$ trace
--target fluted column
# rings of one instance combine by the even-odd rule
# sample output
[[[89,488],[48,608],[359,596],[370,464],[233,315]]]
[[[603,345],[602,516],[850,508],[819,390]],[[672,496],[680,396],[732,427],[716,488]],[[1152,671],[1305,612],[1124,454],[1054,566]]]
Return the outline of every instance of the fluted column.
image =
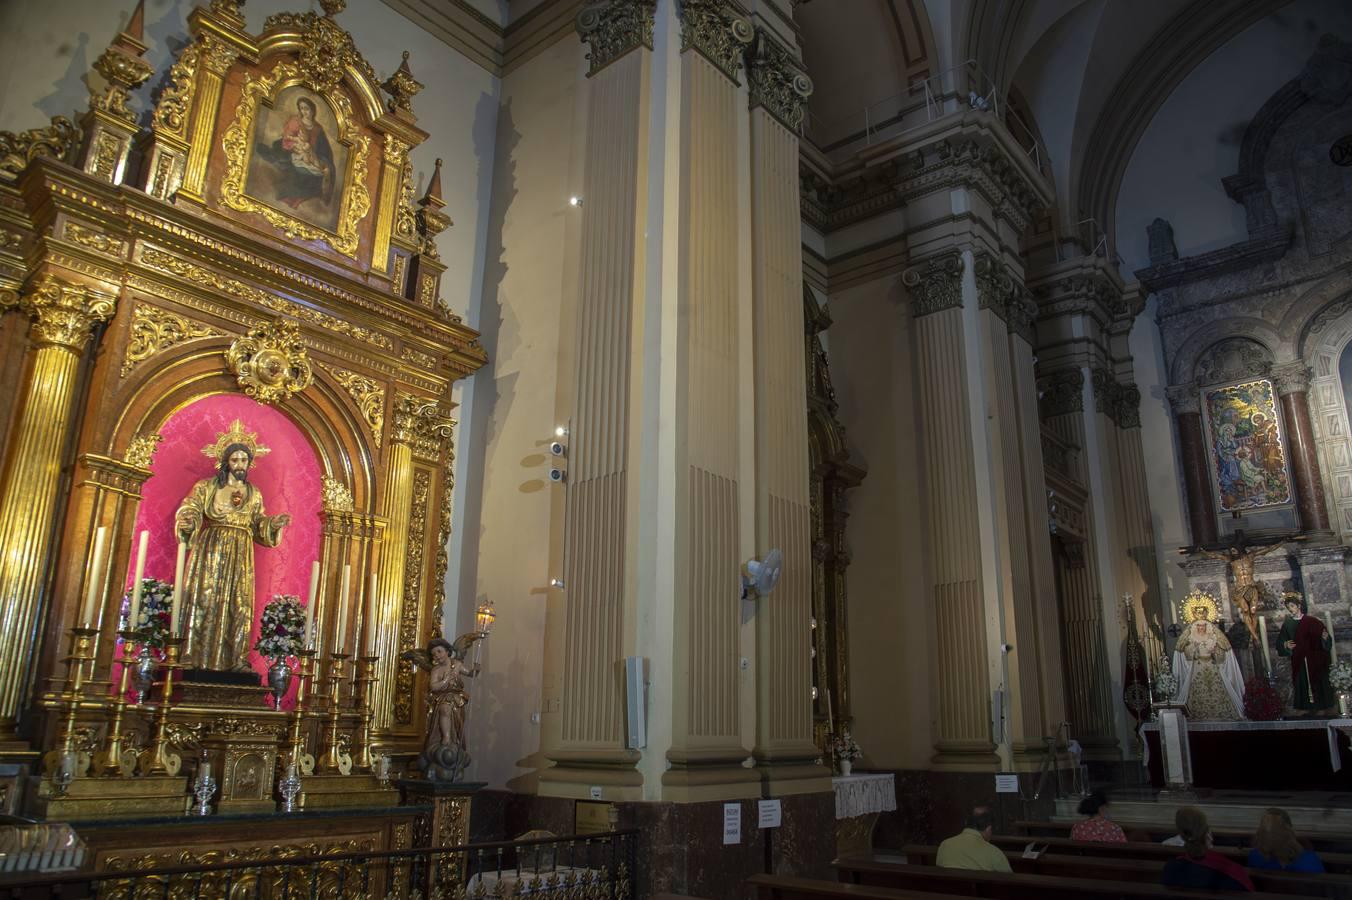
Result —
[[[231,67],[241,54],[254,55],[258,50],[251,38],[243,32],[244,19],[229,2],[213,2],[209,8],[200,6],[189,14],[189,25],[196,44],[196,52],[193,56],[196,72],[185,73],[185,78],[194,79],[192,88],[187,96],[191,97],[191,118],[187,124],[186,143],[188,148],[177,194],[199,203],[205,203],[205,183],[210,154],[215,146],[214,137],[219,105],[226,77]],[[176,169],[178,162],[174,160],[170,162]]]
[[[774,596],[757,607],[757,719],[755,757],[771,795],[830,789],[826,771],[814,763],[819,754],[813,739],[811,684],[811,529],[805,363],[803,354],[802,275],[797,136],[811,84],[787,49],[761,30],[748,57],[751,103],[752,250],[756,476],[756,548],[758,555],[778,547],[784,554],[784,572]]]
[[[570,427],[564,558],[566,604],[560,745],[546,752],[556,765],[541,774],[542,792],[585,797],[588,785],[631,790],[643,782],[634,768],[641,754],[625,747],[622,663],[626,648],[626,618],[632,628],[631,546],[638,525],[631,511],[638,479],[631,477],[633,362],[633,327],[646,270],[639,240],[643,226],[639,212],[646,200],[649,100],[646,90],[651,69],[655,0],[616,0],[588,5],[577,18],[578,31],[590,47],[586,137],[583,166],[580,278],[577,313],[573,412]]]
[[[992,685],[988,647],[988,627],[983,578],[983,524],[978,513],[975,455],[980,436],[974,434],[972,379],[980,380],[982,366],[970,333],[977,323],[976,283],[964,254],[952,249],[906,272],[914,321],[919,403],[925,464],[925,512],[935,632],[934,637],[937,692],[936,766],[952,769],[989,769],[999,764],[989,716]]]
[[[986,268],[978,261],[978,293],[985,311],[993,362],[991,392],[998,404],[1005,513],[1010,589],[1004,599],[1005,642],[1010,648],[1004,662],[1009,701],[1007,705],[1011,762],[1037,765],[1045,754],[1045,738],[1064,717],[1060,642],[1056,627],[1055,579],[1050,544],[1046,539],[1047,487],[1044,469],[1033,346],[1033,321],[1038,310],[1023,285],[997,261],[989,258]]]
[[[1191,537],[1193,546],[1212,544],[1217,541],[1218,533],[1205,440],[1202,427],[1199,389],[1195,383],[1168,387],[1167,395],[1175,416],[1181,455]]]
[[[1330,526],[1308,402],[1310,369],[1302,360],[1274,367],[1272,377],[1281,402],[1297,495],[1297,506],[1302,528],[1308,532],[1329,533]]]
[[[671,767],[662,775],[663,798],[693,800],[760,796],[758,774],[741,765],[749,753],[741,741],[739,695],[740,605],[729,601],[728,585],[737,583],[742,562],[740,550],[742,457],[738,381],[747,336],[743,333],[740,255],[739,164],[741,46],[752,36],[752,25],[723,0],[698,0],[681,6],[680,214],[677,302],[686,320],[677,367],[677,433],[685,435],[676,447],[676,525],[671,742],[665,756]]]
[[[1068,715],[1073,734],[1092,758],[1114,758],[1118,755],[1111,684],[1111,659],[1106,634],[1105,609],[1112,609],[1116,591],[1112,572],[1104,569],[1112,564],[1100,551],[1100,545],[1110,544],[1100,532],[1106,525],[1106,516],[1094,507],[1104,503],[1104,498],[1094,496],[1094,466],[1102,466],[1093,450],[1089,428],[1096,415],[1087,411],[1086,395],[1090,393],[1083,369],[1073,366],[1044,373],[1039,382],[1042,394],[1041,415],[1048,430],[1065,445],[1081,450],[1073,478],[1088,493],[1083,540],[1063,540],[1058,581],[1064,676]]]
[[[0,613],[0,739],[13,735],[16,717],[31,686],[31,672],[40,624],[45,617],[44,583],[52,537],[52,521],[63,453],[72,421],[78,366],[95,326],[113,316],[115,296],[43,274],[19,300],[20,307],[32,317],[31,344],[15,401],[18,405],[0,473]]]

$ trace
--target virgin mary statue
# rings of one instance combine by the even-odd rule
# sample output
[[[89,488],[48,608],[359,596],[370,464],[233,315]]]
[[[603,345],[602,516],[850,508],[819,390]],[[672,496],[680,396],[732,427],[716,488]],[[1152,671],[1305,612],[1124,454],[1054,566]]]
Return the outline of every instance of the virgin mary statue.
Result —
[[[1183,601],[1182,610],[1185,627],[1175,646],[1173,665],[1179,679],[1179,696],[1183,699],[1190,717],[1196,720],[1243,720],[1244,698],[1243,677],[1230,643],[1216,623],[1219,617],[1215,597],[1200,591],[1192,591]]]

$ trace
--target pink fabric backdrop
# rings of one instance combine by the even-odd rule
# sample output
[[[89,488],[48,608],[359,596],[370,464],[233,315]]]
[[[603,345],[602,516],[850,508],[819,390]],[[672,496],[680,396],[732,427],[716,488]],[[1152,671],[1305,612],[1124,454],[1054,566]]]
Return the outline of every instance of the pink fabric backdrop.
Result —
[[[302,432],[284,413],[238,394],[205,397],[176,412],[159,430],[163,439],[152,460],[152,477],[146,481],[136,523],[136,536],[144,529],[150,532],[145,575],[172,583],[175,559],[174,512],[195,482],[216,474],[215,464],[201,453],[203,447],[214,444],[218,434],[227,431],[237,418],[272,452],[255,459],[249,479],[262,493],[269,516],[289,512],[293,518],[276,549],[255,544],[255,617],[249,645],[256,641],[261,610],[275,594],[290,593],[306,600],[311,563],[319,557],[322,539],[321,506],[321,467],[315,452]],[[250,649],[250,664],[261,674],[267,671],[267,662]],[[125,581],[129,590],[134,572],[134,552]]]

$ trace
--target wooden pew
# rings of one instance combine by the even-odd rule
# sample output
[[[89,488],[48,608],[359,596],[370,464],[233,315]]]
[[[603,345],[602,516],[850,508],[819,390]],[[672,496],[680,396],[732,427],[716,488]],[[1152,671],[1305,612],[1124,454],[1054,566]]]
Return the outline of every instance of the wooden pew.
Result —
[[[1099,878],[1066,877],[1054,875],[980,872],[931,866],[849,860],[839,862],[841,877],[851,879],[848,883],[998,900],[1024,900],[1031,897],[1040,900],[1157,900],[1161,898],[1187,898],[1191,900],[1216,900],[1217,892],[1205,890],[1194,891],[1165,887],[1154,881],[1116,881]],[[1242,894],[1253,900],[1291,900],[1291,895],[1264,892]]]
[[[1105,879],[1119,881],[1151,881],[1159,883],[1166,860],[1045,854],[1033,859],[1025,858],[1020,851],[1005,851],[1014,873],[1038,874]],[[1342,900],[1352,899],[1352,875],[1298,873],[1250,869],[1249,873],[1258,891],[1309,897],[1324,897]],[[909,845],[902,850],[909,864],[934,865],[938,847],[930,845]],[[854,860],[836,861],[842,880],[848,880],[843,873],[859,865],[896,865],[893,860],[875,859],[870,861]]]
[[[1155,843],[1134,842],[1118,843],[1094,843],[1075,841],[1068,838],[1007,835],[992,836],[991,842],[1002,849],[1022,852],[1029,842],[1048,847],[1047,852],[1060,855],[1066,854],[1163,860],[1171,859],[1181,854],[1181,848]],[[1352,874],[1352,854],[1342,853],[1320,852],[1320,857],[1329,873]],[[1214,851],[1243,865],[1247,863],[1248,851],[1237,847],[1217,846]]]
[[[829,900],[834,897],[843,900],[950,900],[951,895],[928,892],[876,887],[786,876],[766,875],[754,875],[743,883],[748,895],[753,900]]]
[[[1052,836],[1069,838],[1070,831],[1074,823],[1034,820],[1018,820],[1013,823],[1016,830],[1024,834],[1040,836]],[[1318,835],[1298,833],[1297,837],[1317,851],[1331,850],[1343,851],[1352,846],[1352,834],[1340,835]],[[1211,831],[1217,845],[1247,847],[1253,839],[1253,830],[1216,827]],[[1155,840],[1162,840],[1177,834],[1173,826],[1163,825],[1156,826],[1137,824],[1119,823],[1126,832],[1139,831],[1147,833]],[[1255,819],[1254,828],[1258,827]]]

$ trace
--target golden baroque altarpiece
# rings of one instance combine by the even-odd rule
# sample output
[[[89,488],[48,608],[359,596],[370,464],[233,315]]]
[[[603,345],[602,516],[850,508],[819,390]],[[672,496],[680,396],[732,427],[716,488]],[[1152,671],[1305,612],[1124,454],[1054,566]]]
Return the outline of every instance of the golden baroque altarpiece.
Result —
[[[280,14],[250,35],[236,0],[211,0],[186,18],[191,40],[176,55],[146,129],[127,106],[129,93],[156,74],[143,58],[141,8],[93,66],[90,107],[77,123],[59,116],[47,127],[0,138],[0,392],[13,399],[0,419],[0,596],[0,757],[27,772],[5,786],[10,811],[70,820],[184,812],[198,759],[215,768],[221,810],[272,810],[274,776],[285,758],[303,767],[305,807],[394,806],[376,759],[406,760],[419,748],[425,709],[414,671],[397,656],[440,633],[446,554],[450,517],[453,453],[450,387],[487,361],[476,335],[442,304],[436,237],[452,223],[442,211],[439,164],[421,201],[415,201],[410,151],[429,136],[418,127],[411,100],[420,88],[405,59],[382,85],[337,20],[341,0],[325,0],[323,13]],[[118,683],[119,604],[135,546],[134,525],[165,421],[204,396],[245,395],[282,413],[303,432],[323,471],[317,652],[303,655],[295,709],[268,709],[259,687],[178,686],[163,677],[136,703]],[[355,584],[378,584],[379,609],[363,633],[382,635],[346,666],[333,632],[359,633],[359,603],[338,623],[337,580],[346,565]],[[342,832],[341,843],[384,850],[407,845],[414,820],[394,815]],[[244,854],[258,836],[239,828],[211,845]],[[106,562],[96,567],[95,532],[108,535]],[[181,847],[185,837],[167,828],[162,846]],[[105,863],[126,865],[126,853],[109,851]],[[82,614],[85,597],[97,598],[91,619]],[[160,669],[177,665],[170,646]]]

